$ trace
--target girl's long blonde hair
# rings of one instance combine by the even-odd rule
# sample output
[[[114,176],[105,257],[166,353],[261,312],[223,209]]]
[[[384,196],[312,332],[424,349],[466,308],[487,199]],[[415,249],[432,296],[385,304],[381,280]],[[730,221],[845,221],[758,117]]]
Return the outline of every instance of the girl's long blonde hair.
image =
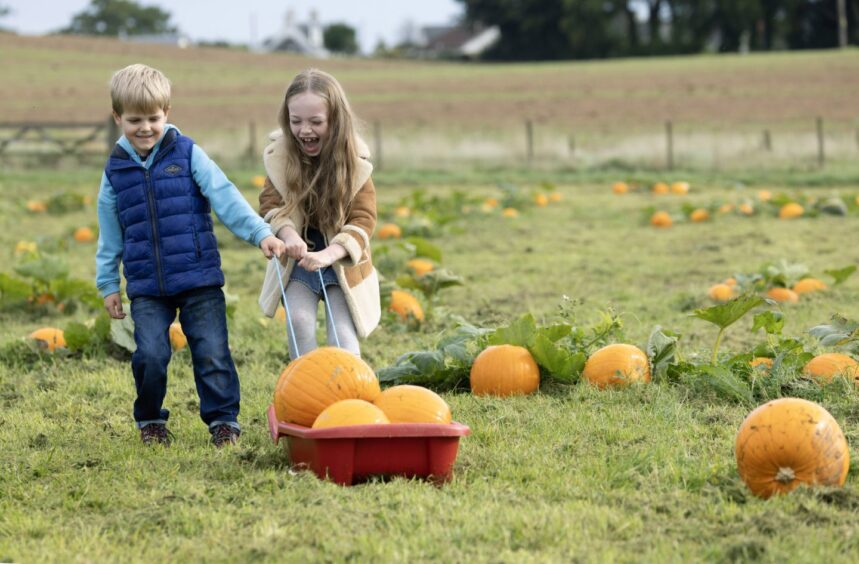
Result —
[[[320,70],[312,68],[299,73],[288,86],[279,113],[279,123],[287,140],[286,178],[288,190],[295,193],[295,197],[289,199],[286,212],[290,215],[298,209],[305,214],[307,225],[314,225],[324,233],[339,231],[344,225],[352,187],[358,167],[357,139],[352,111],[340,84],[333,76]],[[290,129],[288,104],[292,98],[307,91],[324,98],[327,106],[329,135],[318,157],[312,158],[304,154]]]

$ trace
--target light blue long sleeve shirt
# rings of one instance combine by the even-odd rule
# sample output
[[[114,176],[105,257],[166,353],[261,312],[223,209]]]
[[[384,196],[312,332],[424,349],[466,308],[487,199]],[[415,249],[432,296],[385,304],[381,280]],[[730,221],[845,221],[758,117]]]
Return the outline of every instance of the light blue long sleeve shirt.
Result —
[[[202,148],[195,144],[192,150],[191,160],[192,176],[220,221],[236,236],[256,246],[266,237],[272,235],[270,227],[253,209],[234,185]],[[119,267],[123,249],[123,235],[119,219],[115,192],[106,175],[103,173],[97,201],[97,210],[99,226],[99,236],[96,257],[96,284],[100,294],[104,297],[120,291],[120,276]],[[161,144],[164,134],[144,161],[142,161],[126,137],[122,136],[117,143],[129,154],[134,161],[148,169],[152,164]],[[164,133],[172,129],[179,131],[174,125],[166,124]]]

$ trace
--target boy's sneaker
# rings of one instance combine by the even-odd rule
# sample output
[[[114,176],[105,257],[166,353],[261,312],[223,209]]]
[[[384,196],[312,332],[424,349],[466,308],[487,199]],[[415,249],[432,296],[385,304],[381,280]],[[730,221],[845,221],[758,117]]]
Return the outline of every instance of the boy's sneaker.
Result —
[[[220,448],[226,445],[234,445],[237,443],[240,431],[234,427],[226,424],[219,424],[211,431],[211,442],[215,447]]]
[[[148,445],[161,444],[168,447],[172,441],[173,437],[172,433],[167,428],[165,424],[159,423],[150,423],[141,428],[140,431],[141,438],[144,444]]]

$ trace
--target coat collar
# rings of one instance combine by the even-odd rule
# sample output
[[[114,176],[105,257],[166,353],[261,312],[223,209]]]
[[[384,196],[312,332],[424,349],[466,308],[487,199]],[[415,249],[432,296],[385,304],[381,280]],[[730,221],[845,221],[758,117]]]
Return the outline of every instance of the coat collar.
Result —
[[[265,148],[263,158],[266,173],[279,193],[286,199],[286,175],[285,170],[286,164],[286,138],[281,130],[277,130],[270,134],[271,143]],[[359,160],[355,183],[351,188],[351,194],[353,198],[371,176],[373,167],[369,159],[370,151],[363,139],[357,138]]]

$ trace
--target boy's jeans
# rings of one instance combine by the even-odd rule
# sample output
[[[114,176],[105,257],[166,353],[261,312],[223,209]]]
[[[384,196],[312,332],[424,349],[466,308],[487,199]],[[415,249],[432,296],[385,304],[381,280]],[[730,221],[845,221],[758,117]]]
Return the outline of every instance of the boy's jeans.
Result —
[[[166,297],[137,297],[131,301],[131,314],[135,324],[134,336],[137,348],[132,357],[132,369],[138,395],[134,403],[134,418],[139,428],[150,423],[166,423],[170,412],[162,407],[167,385],[167,368],[172,353],[168,330],[179,308],[179,319],[191,352],[195,381],[200,403],[200,416],[210,429],[217,424],[226,423],[238,429],[237,417],[240,405],[240,393],[238,376],[228,346],[225,299],[220,287],[205,287]]]

